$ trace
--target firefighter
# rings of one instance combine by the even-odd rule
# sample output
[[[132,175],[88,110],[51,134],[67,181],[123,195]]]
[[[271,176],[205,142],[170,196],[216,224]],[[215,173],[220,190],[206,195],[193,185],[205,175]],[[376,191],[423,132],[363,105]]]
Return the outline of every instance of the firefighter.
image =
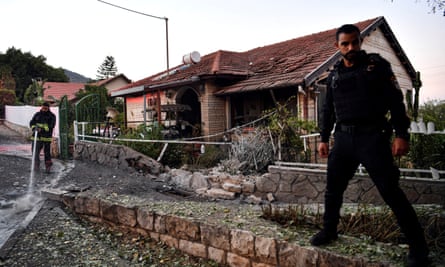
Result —
[[[49,104],[46,102],[42,104],[40,111],[36,112],[33,116],[30,122],[30,126],[33,132],[32,139],[34,142],[35,132],[37,132],[37,141],[32,143],[36,145],[34,158],[35,160],[35,170],[39,169],[40,165],[40,152],[43,148],[44,152],[45,168],[48,173],[52,165],[51,154],[50,148],[51,146],[53,131],[56,121],[56,116],[50,110]],[[32,149],[34,150],[34,146]]]

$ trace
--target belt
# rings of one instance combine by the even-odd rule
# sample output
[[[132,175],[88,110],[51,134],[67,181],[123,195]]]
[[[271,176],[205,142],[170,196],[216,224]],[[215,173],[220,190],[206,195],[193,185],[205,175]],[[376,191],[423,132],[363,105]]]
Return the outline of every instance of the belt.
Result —
[[[377,132],[381,130],[382,130],[382,126],[374,124],[366,125],[350,125],[340,124],[336,126],[336,130],[342,132],[348,133],[351,134],[359,134]]]

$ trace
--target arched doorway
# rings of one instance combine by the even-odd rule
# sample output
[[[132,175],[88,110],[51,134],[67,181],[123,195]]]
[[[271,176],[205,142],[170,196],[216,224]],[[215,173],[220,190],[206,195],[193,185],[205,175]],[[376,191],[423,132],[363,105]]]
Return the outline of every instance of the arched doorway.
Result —
[[[178,114],[178,120],[181,125],[181,135],[186,137],[195,135],[200,134],[201,116],[201,106],[199,101],[199,97],[195,90],[190,87],[185,88],[181,88],[178,92],[176,99],[176,103],[186,105],[190,107],[190,108]]]

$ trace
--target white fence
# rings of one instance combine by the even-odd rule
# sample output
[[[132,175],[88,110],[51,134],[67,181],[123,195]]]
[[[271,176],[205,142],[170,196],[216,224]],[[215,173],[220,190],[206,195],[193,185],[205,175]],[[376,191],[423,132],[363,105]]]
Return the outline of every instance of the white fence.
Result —
[[[41,107],[39,106],[28,106],[30,105],[22,106],[13,106],[5,105],[5,120],[16,125],[24,127],[29,127],[29,123],[33,116],[35,112],[39,111]],[[50,110],[55,114],[56,118],[56,125],[53,132],[53,136],[57,138],[59,137],[59,128],[58,124],[59,120],[59,107],[51,107]]]

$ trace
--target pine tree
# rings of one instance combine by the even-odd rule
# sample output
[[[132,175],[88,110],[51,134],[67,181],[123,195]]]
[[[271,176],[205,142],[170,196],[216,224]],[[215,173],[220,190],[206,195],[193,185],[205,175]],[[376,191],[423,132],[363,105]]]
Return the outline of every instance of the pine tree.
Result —
[[[100,66],[97,71],[97,73],[96,78],[99,80],[108,79],[108,78],[116,76],[117,72],[117,68],[115,60],[113,56],[107,56],[104,61]]]

